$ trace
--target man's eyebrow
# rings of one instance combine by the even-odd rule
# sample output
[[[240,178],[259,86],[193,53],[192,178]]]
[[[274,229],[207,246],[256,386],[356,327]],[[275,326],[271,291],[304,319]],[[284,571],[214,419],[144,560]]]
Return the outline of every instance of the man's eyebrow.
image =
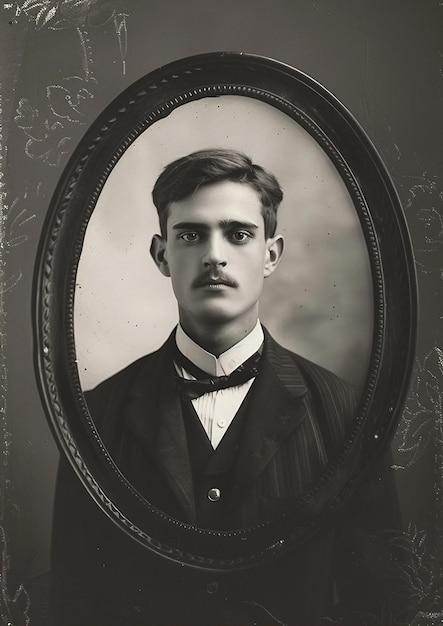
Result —
[[[203,222],[181,222],[174,224],[172,227],[173,230],[209,230],[210,226],[207,224]]]
[[[258,225],[252,222],[247,222],[235,220],[223,220],[219,223],[222,228],[230,228],[241,229],[252,230],[256,230],[260,227]]]
[[[256,230],[260,227],[258,225],[252,222],[247,222],[235,220],[221,220],[218,225],[223,228],[230,228],[243,229]],[[173,225],[172,228],[174,230],[210,230],[211,226],[204,222],[180,222]]]

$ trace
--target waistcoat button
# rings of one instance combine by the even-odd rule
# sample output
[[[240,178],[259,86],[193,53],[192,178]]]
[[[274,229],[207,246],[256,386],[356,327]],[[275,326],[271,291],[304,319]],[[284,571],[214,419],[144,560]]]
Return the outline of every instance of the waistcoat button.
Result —
[[[219,500],[221,496],[221,492],[220,489],[216,488],[211,488],[208,492],[207,496],[210,501],[214,502]]]

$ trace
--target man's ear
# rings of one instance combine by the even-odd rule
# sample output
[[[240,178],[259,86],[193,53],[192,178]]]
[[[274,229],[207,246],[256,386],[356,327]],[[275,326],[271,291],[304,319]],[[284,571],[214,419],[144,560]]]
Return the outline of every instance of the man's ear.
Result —
[[[164,276],[170,277],[170,272],[168,263],[166,257],[166,241],[162,236],[158,235],[154,235],[151,244],[150,249],[150,253],[156,265],[160,271]]]
[[[277,267],[281,259],[283,253],[284,247],[284,238],[280,235],[276,235],[276,236],[267,240],[266,245],[267,248],[265,261],[264,266],[264,276],[267,277],[273,273]]]

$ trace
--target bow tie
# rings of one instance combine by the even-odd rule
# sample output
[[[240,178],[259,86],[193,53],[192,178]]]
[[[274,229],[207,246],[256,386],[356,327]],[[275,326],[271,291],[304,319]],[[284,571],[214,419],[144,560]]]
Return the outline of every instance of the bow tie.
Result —
[[[177,376],[176,380],[181,398],[185,400],[193,400],[207,393],[240,385],[257,376],[258,372],[258,367],[261,356],[261,351],[257,352],[229,375],[208,378],[208,374],[198,368],[177,350],[175,361],[187,371],[197,378],[194,380],[190,380]]]

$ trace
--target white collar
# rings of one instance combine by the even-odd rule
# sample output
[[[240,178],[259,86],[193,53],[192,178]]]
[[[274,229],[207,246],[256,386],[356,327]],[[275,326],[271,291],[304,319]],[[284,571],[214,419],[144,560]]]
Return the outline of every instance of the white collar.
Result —
[[[180,324],[178,325],[175,338],[177,346],[181,353],[195,365],[200,369],[212,376],[216,376],[229,375],[257,351],[261,346],[264,340],[264,334],[260,323],[259,320],[249,334],[229,349],[217,357],[203,349],[196,343],[185,333]]]

